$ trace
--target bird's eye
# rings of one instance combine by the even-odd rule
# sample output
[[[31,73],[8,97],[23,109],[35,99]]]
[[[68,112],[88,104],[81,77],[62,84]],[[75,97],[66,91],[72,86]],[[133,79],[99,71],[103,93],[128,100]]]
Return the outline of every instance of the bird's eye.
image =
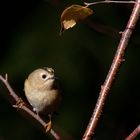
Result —
[[[42,77],[44,79],[46,79],[47,75],[45,74],[43,74]]]

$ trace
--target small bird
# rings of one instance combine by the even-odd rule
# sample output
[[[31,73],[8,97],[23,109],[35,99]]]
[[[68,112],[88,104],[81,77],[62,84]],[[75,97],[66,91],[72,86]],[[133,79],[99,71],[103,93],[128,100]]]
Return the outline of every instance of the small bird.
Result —
[[[54,70],[52,68],[48,68],[44,67],[46,68],[40,68],[33,71],[28,77],[25,81],[24,86],[25,95],[27,98],[27,99],[32,106],[34,111],[38,114],[48,114],[50,119],[50,125],[51,123],[51,117],[50,117],[52,113],[56,111],[61,101],[61,97],[62,99],[60,92],[57,82],[56,82],[58,78],[56,77],[55,76]]]

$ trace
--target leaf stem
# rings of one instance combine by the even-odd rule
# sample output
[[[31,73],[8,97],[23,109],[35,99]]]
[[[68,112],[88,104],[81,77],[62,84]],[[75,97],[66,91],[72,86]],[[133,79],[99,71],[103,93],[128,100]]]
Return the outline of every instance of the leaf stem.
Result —
[[[103,1],[99,1],[91,3],[84,2],[84,3],[86,6],[90,6],[100,4],[135,4],[135,1],[114,1],[110,0],[107,0]]]

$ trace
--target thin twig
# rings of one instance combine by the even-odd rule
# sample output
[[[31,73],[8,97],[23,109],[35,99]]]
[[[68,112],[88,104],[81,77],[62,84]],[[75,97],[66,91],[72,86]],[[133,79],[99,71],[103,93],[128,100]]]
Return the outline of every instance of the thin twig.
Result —
[[[111,4],[134,4],[136,2],[134,1],[114,1],[110,0],[106,0],[104,1],[100,1],[89,3],[85,2],[83,3],[87,6],[90,6],[100,4],[108,4],[106,3]]]
[[[47,123],[39,116],[26,106],[23,100],[19,97],[17,95],[13,90],[8,82],[8,77],[6,73],[5,78],[4,77],[0,75],[0,79],[4,84],[8,90],[10,94],[10,96],[14,99],[15,103],[16,104],[12,106],[18,109],[16,110],[22,110],[27,114],[29,115],[37,121],[45,130],[46,132],[47,128]],[[56,132],[51,128],[50,132],[49,130],[50,134],[57,140],[60,140],[61,139],[57,132]]]
[[[129,136],[124,139],[126,140],[134,140],[140,132],[140,125],[138,125],[135,129]]]
[[[138,20],[140,13],[140,0],[137,0],[132,11],[130,18],[124,31],[123,33],[122,31],[122,36],[119,44],[115,55],[111,66],[104,83],[101,87],[101,91],[100,91],[98,99],[94,110],[88,125],[84,135],[83,138],[83,140],[91,140],[92,138],[96,127],[102,111],[103,107],[104,104],[111,87],[119,69],[121,64],[123,60],[123,55],[124,57],[125,50],[128,44],[128,42]]]

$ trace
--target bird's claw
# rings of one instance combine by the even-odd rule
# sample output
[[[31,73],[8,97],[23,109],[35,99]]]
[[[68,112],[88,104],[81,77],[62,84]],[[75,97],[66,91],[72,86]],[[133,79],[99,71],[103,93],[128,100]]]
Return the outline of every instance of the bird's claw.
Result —
[[[22,108],[22,107],[24,104],[23,100],[20,98],[19,98],[16,103],[17,104],[13,105],[13,107],[18,109]]]
[[[52,123],[51,120],[46,124],[45,129],[46,134],[48,132],[49,132],[52,127]]]

